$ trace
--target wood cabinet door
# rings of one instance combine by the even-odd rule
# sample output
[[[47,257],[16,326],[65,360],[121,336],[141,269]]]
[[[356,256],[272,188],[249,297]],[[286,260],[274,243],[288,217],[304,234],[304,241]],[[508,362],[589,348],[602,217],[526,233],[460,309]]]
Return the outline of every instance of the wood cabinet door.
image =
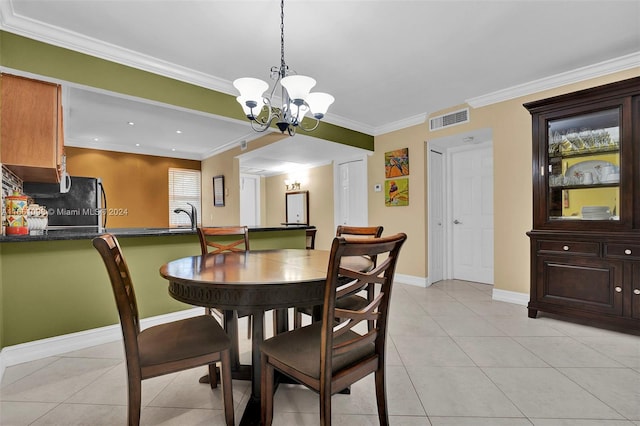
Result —
[[[61,123],[59,116],[61,109],[60,89],[59,85],[11,75],[2,74],[2,100],[1,133],[2,143],[0,161],[25,180],[56,181],[61,157],[60,153],[63,145]]]
[[[636,319],[640,319],[640,263],[633,263],[631,270],[631,288],[630,294],[626,297],[629,297],[631,301],[631,316]]]
[[[607,261],[590,258],[554,256],[538,256],[537,261],[537,270],[538,282],[536,288],[536,299],[538,303],[589,312],[613,315],[623,315],[623,263],[616,261]]]

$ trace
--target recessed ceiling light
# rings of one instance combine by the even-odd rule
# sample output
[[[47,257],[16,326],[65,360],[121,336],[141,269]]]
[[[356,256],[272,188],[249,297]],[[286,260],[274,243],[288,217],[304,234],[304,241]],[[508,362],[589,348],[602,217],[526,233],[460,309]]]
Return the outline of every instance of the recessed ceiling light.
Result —
[[[138,143],[136,143],[135,146],[138,147],[141,145]]]
[[[135,123],[131,121],[130,120],[127,124],[131,126],[134,126],[135,124]]]
[[[176,151],[176,149],[174,148],[172,148],[171,151]]]
[[[93,139],[94,142],[98,142],[100,140],[96,137],[94,138]]]
[[[180,130],[176,130],[177,135],[178,134],[181,134],[183,132]]]

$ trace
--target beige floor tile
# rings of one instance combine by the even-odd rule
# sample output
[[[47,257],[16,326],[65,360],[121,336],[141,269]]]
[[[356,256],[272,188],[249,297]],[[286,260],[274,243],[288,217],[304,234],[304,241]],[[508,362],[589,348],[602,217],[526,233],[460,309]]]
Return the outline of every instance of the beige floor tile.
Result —
[[[553,368],[492,368],[482,369],[496,386],[529,418],[564,418],[605,419],[623,419],[621,415],[581,387]]]
[[[432,318],[424,313],[418,317],[390,315],[388,333],[393,336],[446,336],[447,334],[441,326]]]
[[[623,367],[623,365],[617,362],[612,358],[593,349],[571,337],[514,337],[515,340],[549,364],[554,367]]]
[[[484,319],[507,335],[513,337],[520,336],[525,337],[534,336],[538,337],[545,336],[563,336],[566,335],[559,330],[552,327],[546,322],[542,320],[529,318],[525,315],[493,315],[483,316]]]
[[[0,400],[7,401],[61,402],[90,384],[99,377],[117,365],[121,361],[112,359],[72,358],[61,358],[34,373],[2,388],[0,392]]]
[[[0,390],[0,395],[3,388],[49,365],[60,359],[57,357],[48,357],[41,359],[32,361],[11,366],[6,369],[3,375]]]
[[[504,336],[504,333],[479,316],[457,316],[433,316],[434,320],[451,336]]]
[[[464,352],[477,366],[484,367],[548,367],[548,364],[518,343],[510,337],[454,337],[453,339],[460,347]]]
[[[192,426],[222,426],[226,424],[223,410],[203,409],[188,409],[157,407],[145,407],[142,411],[140,424],[143,426],[183,426],[187,425]],[[235,412],[236,425],[240,419]]]
[[[65,357],[94,358],[110,358],[122,360],[125,360],[124,347],[121,339],[116,341],[95,346],[88,348],[70,352],[64,354]]]
[[[126,368],[125,363],[121,363],[64,401],[68,403],[122,405],[126,406],[128,403],[128,388]],[[142,381],[142,397],[141,404],[143,407],[150,403],[174,378],[174,375],[164,375]]]
[[[531,422],[525,418],[502,418],[462,417],[435,417],[433,416],[429,418],[433,426],[531,426]]]
[[[13,426],[31,425],[37,419],[56,407],[57,403],[25,402],[0,402],[0,425]]]
[[[35,426],[53,425],[58,426],[84,426],[88,425],[95,426],[109,426],[126,424],[127,414],[127,409],[123,406],[97,405],[76,404],[61,404],[31,424]]]
[[[469,357],[455,342],[451,337],[413,337],[402,336],[393,338],[401,358],[405,366],[427,366],[431,367],[444,366],[475,366],[474,362]]]
[[[453,417],[461,416],[466,417],[522,417],[522,413],[478,367],[434,367],[408,366],[407,370],[428,416]]]
[[[613,408],[627,419],[640,421],[640,374],[633,370],[628,368],[562,368],[560,371],[582,387],[605,403]]]
[[[580,337],[576,337],[577,340],[595,350],[615,360],[625,366],[633,368],[640,369],[640,336],[620,333],[612,333],[604,336],[594,337],[590,336]]]
[[[604,420],[600,419],[596,420],[590,419],[532,419],[533,426],[633,426],[635,423],[625,420]]]

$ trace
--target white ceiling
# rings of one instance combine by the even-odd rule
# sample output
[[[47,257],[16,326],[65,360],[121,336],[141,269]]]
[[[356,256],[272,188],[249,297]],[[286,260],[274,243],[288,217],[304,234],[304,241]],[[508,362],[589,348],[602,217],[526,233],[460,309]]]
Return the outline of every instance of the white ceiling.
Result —
[[[325,121],[374,135],[424,122],[429,113],[467,102],[474,106],[640,65],[640,0],[615,1],[543,0],[474,0],[373,1],[287,0],[285,7],[285,60],[297,73],[313,76],[319,82],[314,90],[330,92],[336,99]],[[278,1],[208,0],[0,0],[0,29],[235,95],[231,82],[237,77],[250,76],[268,80],[270,67],[280,63],[280,10]],[[245,122],[217,117],[65,84],[67,145],[200,159],[258,137]],[[359,151],[298,134],[247,158],[256,169],[287,154],[288,162],[309,164],[327,162],[334,158],[361,155]]]

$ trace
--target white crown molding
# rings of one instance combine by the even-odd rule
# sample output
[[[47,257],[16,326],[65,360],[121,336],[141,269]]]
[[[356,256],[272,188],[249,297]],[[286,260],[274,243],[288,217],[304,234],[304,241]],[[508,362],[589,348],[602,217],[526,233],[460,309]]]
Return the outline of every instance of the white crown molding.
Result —
[[[376,128],[372,134],[376,136],[410,127],[425,124],[427,117],[427,113],[422,113],[417,115],[416,115],[391,123]]]
[[[235,93],[231,82],[147,55],[137,52],[74,32],[15,14],[12,5],[12,0],[7,1],[0,1],[0,17],[1,29],[36,40],[118,63],[146,71],[228,94]]]
[[[620,57],[583,67],[537,80],[503,89],[498,91],[477,97],[471,98],[465,101],[472,107],[476,108],[485,106],[531,94],[606,75],[634,68],[640,66],[640,51]]]

